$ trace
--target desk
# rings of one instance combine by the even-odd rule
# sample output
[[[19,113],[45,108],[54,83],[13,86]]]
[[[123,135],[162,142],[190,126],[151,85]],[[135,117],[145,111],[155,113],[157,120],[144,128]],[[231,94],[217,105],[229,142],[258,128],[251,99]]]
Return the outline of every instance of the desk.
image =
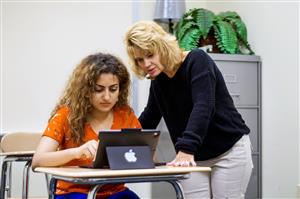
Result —
[[[126,183],[149,182],[155,182],[164,181],[170,183],[174,187],[178,199],[183,199],[183,195],[180,184],[176,181],[188,178],[190,172],[208,172],[212,170],[208,167],[178,167],[160,166],[153,169],[146,169],[124,170],[95,169],[82,168],[76,167],[39,167],[35,169],[35,172],[41,172],[47,174],[51,174],[50,189],[49,198],[53,199],[56,187],[57,180],[62,180],[78,184],[88,184],[92,185],[91,189],[88,194],[88,199],[94,199],[98,190],[103,184],[118,183]]]
[[[23,174],[23,180],[22,195],[22,199],[27,199],[28,197],[28,188],[29,174],[29,170],[31,165],[31,161],[34,153],[34,151],[16,151],[12,152],[8,152],[0,153],[0,156],[4,156],[2,166],[1,179],[0,194],[0,198],[5,198],[5,192],[7,189],[9,198],[11,195],[11,163],[17,161],[21,161],[26,162],[24,167]],[[8,187],[6,187],[7,183],[6,181],[8,176],[9,177],[8,182]]]

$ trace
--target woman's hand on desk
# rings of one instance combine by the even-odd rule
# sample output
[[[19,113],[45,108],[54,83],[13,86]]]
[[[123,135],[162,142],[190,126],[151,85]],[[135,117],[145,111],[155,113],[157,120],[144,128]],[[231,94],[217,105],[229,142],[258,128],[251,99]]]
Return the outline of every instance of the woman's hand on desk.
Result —
[[[185,153],[180,151],[179,151],[176,156],[174,160],[166,164],[169,166],[181,166],[183,167],[196,166],[196,164],[194,160],[194,155]]]
[[[81,159],[79,158],[88,159],[94,159],[96,155],[98,146],[98,142],[94,140],[91,140],[87,142],[79,147],[75,148],[74,149],[74,155],[76,159]]]

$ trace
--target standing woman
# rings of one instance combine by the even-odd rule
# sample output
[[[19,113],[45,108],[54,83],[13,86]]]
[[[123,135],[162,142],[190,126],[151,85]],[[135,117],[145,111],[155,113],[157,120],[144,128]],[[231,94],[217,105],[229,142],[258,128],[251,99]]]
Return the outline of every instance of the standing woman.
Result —
[[[125,43],[133,71],[138,77],[151,79],[148,103],[139,118],[142,128],[156,128],[162,116],[164,118],[177,154],[174,160],[167,164],[173,166],[208,166],[212,169],[211,173],[192,173],[190,178],[181,182],[186,198],[244,198],[246,190],[253,168],[249,135],[249,129],[235,107],[232,99],[227,89],[221,73],[214,62],[204,51],[197,49],[187,52],[181,51],[175,38],[166,32],[157,24],[151,21],[140,21],[130,27],[125,37]]]
[[[115,57],[109,54],[98,53],[86,57],[81,62],[74,70],[62,95],[58,103],[54,109],[49,120],[48,125],[44,132],[33,158],[32,168],[40,167],[69,166],[81,166],[92,165],[98,146],[98,132],[103,129],[140,128],[140,124],[134,113],[128,104],[128,99],[130,80],[128,71],[121,61]],[[90,185],[80,185],[58,180],[56,190],[55,199],[87,199],[87,194],[90,189]],[[139,199],[137,195],[122,184],[109,184],[101,187],[97,195],[97,199]]]

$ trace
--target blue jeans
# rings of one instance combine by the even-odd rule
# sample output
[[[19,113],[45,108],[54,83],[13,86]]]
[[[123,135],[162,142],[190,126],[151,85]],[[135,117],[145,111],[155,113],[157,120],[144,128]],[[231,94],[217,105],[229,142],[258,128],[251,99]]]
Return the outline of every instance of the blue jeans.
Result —
[[[108,197],[107,199],[140,199],[135,193],[127,188],[123,191],[116,193]],[[70,193],[61,195],[57,195],[56,194],[55,199],[86,199],[88,194],[78,193],[73,192],[75,193]]]

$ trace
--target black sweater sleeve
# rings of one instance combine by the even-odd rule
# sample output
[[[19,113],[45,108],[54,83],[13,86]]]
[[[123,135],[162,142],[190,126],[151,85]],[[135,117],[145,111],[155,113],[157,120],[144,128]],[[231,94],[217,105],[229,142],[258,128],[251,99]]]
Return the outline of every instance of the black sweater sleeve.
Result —
[[[215,88],[216,82],[214,70],[214,63],[208,55],[202,51],[198,50],[196,51],[192,51],[186,59],[187,65],[187,78],[189,82],[193,105],[186,128],[182,135],[182,137],[178,139],[175,145],[176,152],[181,151],[191,154],[195,154],[202,143],[207,133],[210,121],[213,115],[215,107]]]
[[[149,92],[149,95],[147,105],[144,110],[141,114],[139,118],[139,120],[142,126],[142,128],[147,129],[155,129],[160,121],[162,116],[160,112],[154,97],[154,93],[152,88],[152,84],[151,84]]]

